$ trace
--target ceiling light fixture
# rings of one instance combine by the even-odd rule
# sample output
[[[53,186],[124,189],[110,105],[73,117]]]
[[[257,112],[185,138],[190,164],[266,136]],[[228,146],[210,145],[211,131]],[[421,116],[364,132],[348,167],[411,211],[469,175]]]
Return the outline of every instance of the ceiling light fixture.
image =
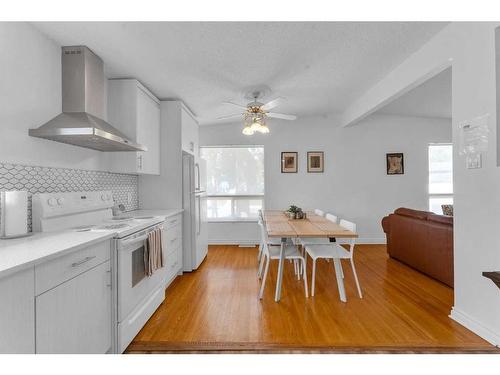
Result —
[[[261,132],[259,133],[266,134],[271,132],[266,124],[266,116],[264,112],[257,106],[254,107],[250,107],[244,115],[244,127],[242,131],[243,135],[252,135],[256,132]]]
[[[242,131],[242,132],[244,135],[248,135],[249,136],[254,134],[254,132],[251,128],[250,126],[245,126]]]
[[[264,104],[259,102],[258,99],[262,97],[265,92],[260,90],[256,90],[246,95],[247,98],[253,97],[253,101],[244,105],[229,101],[223,103],[245,110],[244,112],[225,116],[218,117],[217,120],[227,120],[235,118],[242,118],[239,116],[243,116],[243,122],[244,126],[241,132],[246,135],[252,135],[258,132],[264,134],[270,133],[270,130],[266,123],[267,118],[275,118],[283,120],[294,120],[298,117],[294,115],[272,112],[269,111],[278,106],[283,101],[284,97],[278,97]]]

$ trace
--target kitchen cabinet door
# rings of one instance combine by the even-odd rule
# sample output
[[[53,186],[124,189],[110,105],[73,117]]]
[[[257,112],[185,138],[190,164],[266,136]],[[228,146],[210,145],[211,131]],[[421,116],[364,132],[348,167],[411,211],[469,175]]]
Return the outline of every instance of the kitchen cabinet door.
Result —
[[[160,105],[158,99],[138,81],[134,79],[113,79],[108,81],[108,119],[111,124],[130,138],[140,144],[147,147],[147,151],[129,152],[109,152],[110,171],[118,173],[151,174],[160,174]]]
[[[112,327],[111,300],[111,286],[110,261],[106,261],[84,273],[36,297],[36,353],[105,353],[111,350]]]
[[[137,169],[139,173],[148,174],[160,174],[160,106],[151,96],[138,86],[137,97],[137,142],[147,147],[147,152],[138,152],[138,165]]]
[[[35,327],[34,290],[34,268],[18,272],[0,279],[0,353],[35,353]]]
[[[182,130],[182,147],[183,151],[189,152],[195,156],[195,161],[197,161],[199,156],[199,125],[193,117],[183,105],[181,112]]]

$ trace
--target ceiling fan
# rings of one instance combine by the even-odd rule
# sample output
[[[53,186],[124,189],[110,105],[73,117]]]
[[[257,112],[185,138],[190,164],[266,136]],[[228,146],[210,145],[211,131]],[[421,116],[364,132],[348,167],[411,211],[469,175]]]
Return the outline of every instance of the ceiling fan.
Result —
[[[268,112],[282,103],[286,99],[282,97],[279,97],[264,104],[258,101],[258,100],[262,95],[261,91],[252,93],[253,101],[248,103],[246,106],[230,101],[223,102],[223,103],[237,107],[243,110],[243,112],[236,114],[219,117],[218,120],[224,120],[236,118],[243,118],[244,127],[242,133],[246,135],[252,135],[256,132],[264,133],[265,134],[270,132],[270,131],[266,123],[266,118],[275,118],[287,120],[295,120],[298,116],[272,112]]]

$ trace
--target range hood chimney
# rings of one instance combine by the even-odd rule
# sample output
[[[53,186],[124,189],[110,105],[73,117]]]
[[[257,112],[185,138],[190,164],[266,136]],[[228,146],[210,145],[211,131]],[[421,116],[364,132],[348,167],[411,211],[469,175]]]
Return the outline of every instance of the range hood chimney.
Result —
[[[105,81],[103,65],[103,61],[86,46],[76,46],[72,47],[62,47],[62,113],[38,128],[29,130],[28,135],[101,151],[147,151],[145,147],[131,140],[121,132],[99,117],[104,113],[105,99]]]

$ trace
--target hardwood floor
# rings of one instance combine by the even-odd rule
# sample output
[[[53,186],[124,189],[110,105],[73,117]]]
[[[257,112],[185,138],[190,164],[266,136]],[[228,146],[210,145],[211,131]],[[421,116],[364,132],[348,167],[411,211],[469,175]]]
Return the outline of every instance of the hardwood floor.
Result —
[[[495,348],[448,317],[453,301],[453,290],[446,286],[388,257],[384,245],[357,245],[355,260],[364,298],[358,298],[350,267],[344,262],[347,303],[342,303],[339,299],[332,262],[321,261],[317,263],[316,296],[305,299],[303,281],[297,281],[293,272],[293,265],[286,262],[281,302],[273,302],[278,261],[272,261],[263,300],[258,300],[257,249],[228,246],[210,246],[207,258],[198,271],[178,277],[166,291],[166,299],[126,350],[130,353],[165,352],[465,352],[499,352]],[[308,262],[309,286],[311,262]]]

